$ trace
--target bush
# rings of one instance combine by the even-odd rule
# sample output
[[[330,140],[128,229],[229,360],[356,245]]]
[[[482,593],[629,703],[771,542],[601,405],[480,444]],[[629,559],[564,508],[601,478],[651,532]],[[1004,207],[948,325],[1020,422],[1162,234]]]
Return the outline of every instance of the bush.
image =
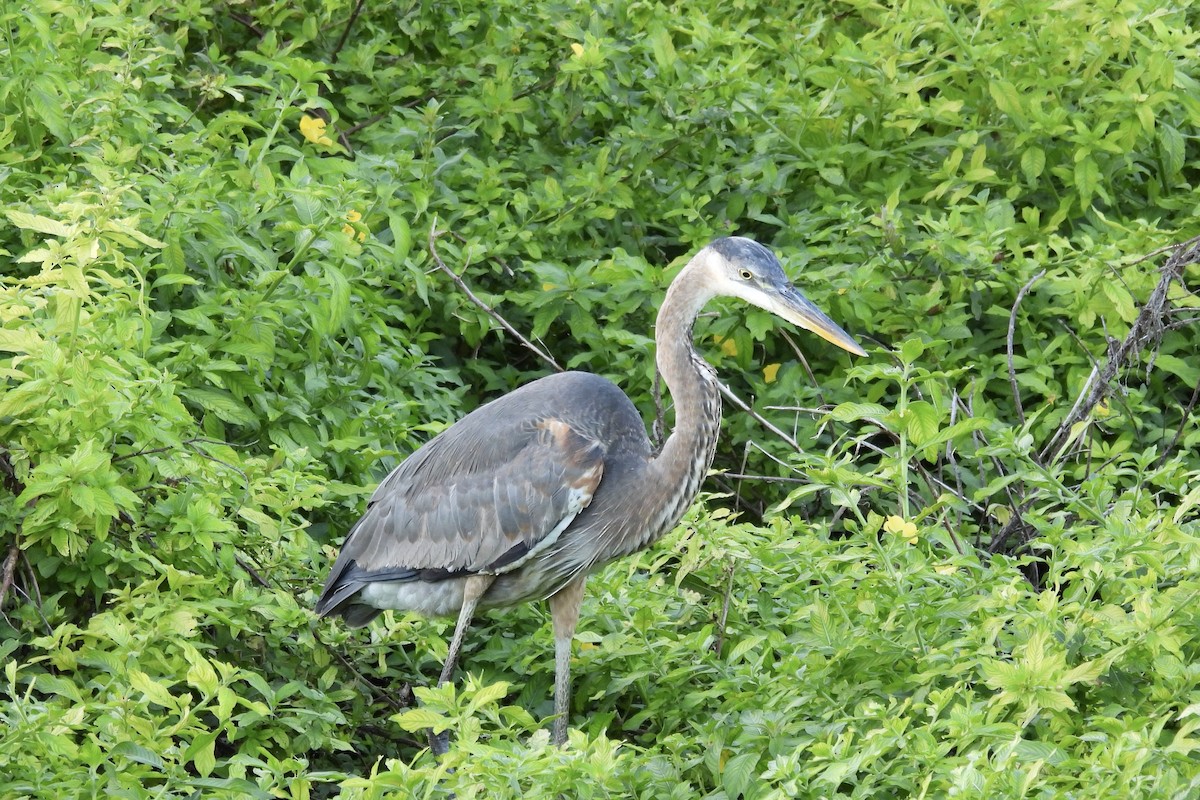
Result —
[[[602,16],[570,4],[529,4],[189,3],[122,2],[6,8],[0,100],[0,259],[0,655],[4,663],[0,768],[7,796],[381,796],[398,791],[475,796],[813,797],[1195,795],[1198,786],[1197,491],[1195,248],[1158,252],[1197,231],[1197,12],[1142,2],[981,7],[947,3],[813,5],[614,3]],[[570,748],[547,744],[554,649],[541,607],[486,614],[469,637],[461,683],[433,690],[449,624],[391,615],[361,633],[315,621],[308,609],[336,545],[385,470],[466,410],[553,368],[499,325],[495,313],[562,364],[615,378],[653,423],[652,316],[675,268],[710,238],[735,231],[772,244],[807,295],[874,349],[859,362],[732,304],[698,322],[695,340],[732,388],[800,447],[730,409],[709,495],[662,544],[593,577],[578,637]],[[457,744],[441,764],[421,751],[425,727],[448,724]]]

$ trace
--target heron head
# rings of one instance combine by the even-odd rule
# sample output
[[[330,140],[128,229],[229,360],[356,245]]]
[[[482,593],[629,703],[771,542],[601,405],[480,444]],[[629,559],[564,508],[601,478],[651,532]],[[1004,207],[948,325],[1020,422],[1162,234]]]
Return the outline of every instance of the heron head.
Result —
[[[774,314],[825,339],[841,348],[858,355],[866,354],[856,341],[790,283],[777,257],[768,248],[747,238],[735,236],[717,239],[708,246],[705,264],[710,277],[710,287],[716,294],[737,297]]]

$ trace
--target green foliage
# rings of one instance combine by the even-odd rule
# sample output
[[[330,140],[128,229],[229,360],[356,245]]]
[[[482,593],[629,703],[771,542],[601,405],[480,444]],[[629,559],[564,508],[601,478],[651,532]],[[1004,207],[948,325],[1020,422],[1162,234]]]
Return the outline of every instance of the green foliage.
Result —
[[[818,4],[614,2],[601,14],[581,4],[121,1],[4,6],[0,95],[0,762],[5,797],[633,796],[690,798],[1195,796],[1200,789],[1199,489],[1194,263],[1184,263],[1155,328],[1082,418],[1071,415],[1161,279],[1150,251],[1197,234],[1197,12],[1148,2]],[[747,415],[729,414],[717,467],[802,483],[729,483],[655,549],[593,577],[576,648],[571,747],[548,746],[554,651],[544,608],[490,614],[468,638],[463,682],[434,690],[447,624],[388,615],[365,633],[313,621],[308,607],[333,548],[384,470],[460,413],[548,369],[438,269],[429,246],[492,309],[567,365],[614,377],[651,420],[654,310],[677,265],[711,237],[735,231],[772,244],[809,297],[872,347],[858,362],[741,307],[699,321],[696,341],[733,389],[805,446],[797,455]],[[456,745],[442,764],[420,751],[426,727],[449,727]]]

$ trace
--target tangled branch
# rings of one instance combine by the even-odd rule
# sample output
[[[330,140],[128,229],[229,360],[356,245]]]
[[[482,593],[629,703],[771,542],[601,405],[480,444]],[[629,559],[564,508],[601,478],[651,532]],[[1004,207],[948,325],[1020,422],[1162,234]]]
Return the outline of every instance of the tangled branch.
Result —
[[[1114,391],[1119,377],[1131,364],[1140,352],[1156,349],[1164,332],[1173,328],[1168,321],[1174,310],[1170,307],[1169,290],[1173,283],[1183,283],[1183,271],[1187,266],[1200,262],[1200,236],[1187,241],[1157,250],[1130,263],[1136,264],[1167,252],[1172,253],[1160,268],[1158,282],[1143,305],[1125,338],[1111,347],[1104,365],[1095,365],[1070,411],[1038,453],[1038,461],[1044,466],[1061,461],[1077,437],[1076,425],[1090,417],[1097,405]],[[1015,535],[1020,545],[1028,542],[1033,536],[1032,530],[1022,518],[1022,512],[1033,506],[1033,499],[1027,494],[1011,518],[992,537],[987,547],[988,553],[1000,552]],[[1180,427],[1170,447],[1178,442],[1184,425],[1196,406],[1200,391],[1199,385],[1184,412]]]

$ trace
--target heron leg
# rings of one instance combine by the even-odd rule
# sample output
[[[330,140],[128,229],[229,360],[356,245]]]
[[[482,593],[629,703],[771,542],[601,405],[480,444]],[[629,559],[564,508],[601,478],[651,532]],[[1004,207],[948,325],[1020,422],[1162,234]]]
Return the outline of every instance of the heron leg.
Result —
[[[555,715],[552,734],[553,743],[560,746],[566,744],[571,693],[570,662],[573,638],[578,620],[586,579],[584,575],[573,580],[549,598],[555,638]]]
[[[468,577],[464,584],[463,599],[453,635],[448,650],[448,654],[438,681],[438,687],[449,682],[457,665],[462,645],[468,628],[479,600],[495,579],[494,575],[481,575]],[[448,730],[438,734],[429,731],[429,740],[431,751],[439,757],[448,751],[449,740]]]

